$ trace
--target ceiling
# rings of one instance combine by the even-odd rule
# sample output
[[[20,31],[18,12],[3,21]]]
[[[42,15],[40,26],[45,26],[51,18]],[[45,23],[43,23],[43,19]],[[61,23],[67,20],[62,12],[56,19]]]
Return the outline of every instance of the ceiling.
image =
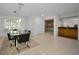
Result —
[[[79,4],[77,3],[21,3],[25,6],[22,6],[21,15],[25,16],[36,15],[42,15],[40,14],[47,15],[67,15],[77,13],[79,10]],[[18,4],[16,3],[0,3],[0,15],[15,15],[17,14],[13,13],[13,11],[18,9]]]

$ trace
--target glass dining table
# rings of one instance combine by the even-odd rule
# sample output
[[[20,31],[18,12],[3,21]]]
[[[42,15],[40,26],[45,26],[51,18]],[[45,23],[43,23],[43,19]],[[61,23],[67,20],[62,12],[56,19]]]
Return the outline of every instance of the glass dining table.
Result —
[[[11,37],[14,37],[15,39],[14,38],[15,42],[15,47],[17,47],[17,40],[19,35],[26,33],[29,33],[27,32],[23,32],[15,31],[11,33],[10,32]]]

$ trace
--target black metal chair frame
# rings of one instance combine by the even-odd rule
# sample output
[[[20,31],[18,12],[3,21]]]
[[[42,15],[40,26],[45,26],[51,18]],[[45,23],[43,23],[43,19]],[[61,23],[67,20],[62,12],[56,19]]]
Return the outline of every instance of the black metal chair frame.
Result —
[[[16,41],[18,42],[16,43],[25,43],[28,48],[30,48],[30,46],[28,44],[30,36],[30,33],[26,33],[24,34],[18,35],[18,37]],[[16,46],[17,51],[19,52],[18,46]]]
[[[10,42],[10,46],[12,46],[12,45],[11,41],[16,39],[15,38],[15,37],[10,35],[10,33],[7,33],[8,38]]]

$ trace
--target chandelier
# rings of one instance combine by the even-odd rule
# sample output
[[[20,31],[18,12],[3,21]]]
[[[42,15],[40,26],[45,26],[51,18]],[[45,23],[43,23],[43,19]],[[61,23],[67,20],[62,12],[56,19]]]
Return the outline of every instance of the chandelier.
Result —
[[[14,14],[16,14],[20,15],[21,11],[22,11],[22,7],[25,5],[21,3],[18,3],[18,7],[17,5],[18,9],[13,11]]]

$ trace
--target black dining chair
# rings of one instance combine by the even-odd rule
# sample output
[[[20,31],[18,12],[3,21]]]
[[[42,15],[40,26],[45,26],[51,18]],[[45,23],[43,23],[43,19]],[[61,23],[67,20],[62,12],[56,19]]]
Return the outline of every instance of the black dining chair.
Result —
[[[15,37],[13,37],[9,34],[11,33],[7,33],[8,38],[10,42],[10,46],[12,46],[12,41],[15,40]]]
[[[17,43],[22,44],[20,43],[25,43],[28,48],[30,48],[30,46],[28,45],[30,34],[31,33],[27,33],[19,35],[18,36]],[[19,53],[18,44],[17,47],[16,47]]]

